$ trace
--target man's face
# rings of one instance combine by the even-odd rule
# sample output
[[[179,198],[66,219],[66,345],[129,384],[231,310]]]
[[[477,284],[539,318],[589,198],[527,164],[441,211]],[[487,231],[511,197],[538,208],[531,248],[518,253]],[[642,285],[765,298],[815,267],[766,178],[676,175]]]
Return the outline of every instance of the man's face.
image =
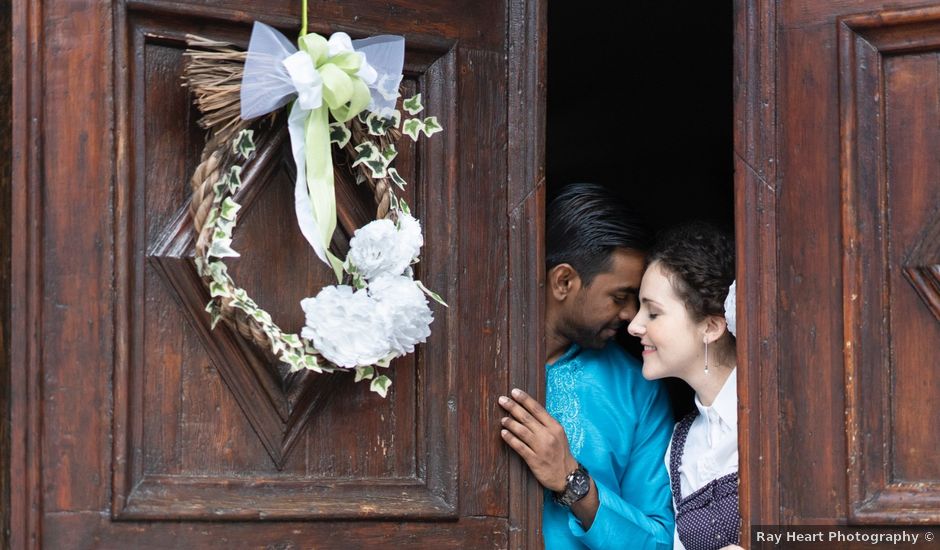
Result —
[[[568,300],[564,300],[559,329],[562,334],[571,341],[587,348],[601,348],[636,314],[638,307],[638,291],[645,267],[645,255],[637,251],[625,249],[615,249],[611,256],[610,269],[595,276],[588,287],[579,282],[574,286]]]

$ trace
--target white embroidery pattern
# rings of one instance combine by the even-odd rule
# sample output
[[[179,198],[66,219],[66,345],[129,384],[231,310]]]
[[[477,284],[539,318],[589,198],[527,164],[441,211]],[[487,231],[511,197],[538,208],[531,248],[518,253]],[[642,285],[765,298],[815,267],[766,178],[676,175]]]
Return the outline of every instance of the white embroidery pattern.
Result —
[[[583,446],[584,436],[580,418],[581,406],[575,389],[582,365],[577,358],[568,360],[561,360],[550,366],[547,370],[547,388],[546,409],[563,427],[568,438],[571,451],[575,457],[579,456]]]

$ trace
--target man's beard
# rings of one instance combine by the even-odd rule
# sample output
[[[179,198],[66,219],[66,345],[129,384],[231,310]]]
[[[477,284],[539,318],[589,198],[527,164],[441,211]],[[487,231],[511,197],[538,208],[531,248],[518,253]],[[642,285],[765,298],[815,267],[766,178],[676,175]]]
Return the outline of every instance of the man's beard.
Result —
[[[570,341],[577,344],[583,348],[598,349],[604,348],[610,340],[623,326],[622,322],[612,324],[604,325],[599,328],[586,326],[571,322],[565,324],[562,334]],[[602,336],[602,332],[608,329],[612,329],[614,334],[609,337]]]

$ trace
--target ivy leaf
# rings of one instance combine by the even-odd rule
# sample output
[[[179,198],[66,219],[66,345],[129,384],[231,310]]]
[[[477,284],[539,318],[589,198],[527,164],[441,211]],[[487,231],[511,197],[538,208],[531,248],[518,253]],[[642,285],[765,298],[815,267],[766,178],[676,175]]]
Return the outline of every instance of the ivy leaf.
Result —
[[[242,184],[240,177],[242,171],[242,167],[234,164],[230,169],[225,179],[229,194],[235,194],[241,186]]]
[[[380,157],[380,152],[376,146],[372,143],[367,141],[356,146],[355,149],[358,155],[351,167],[355,167],[363,163],[374,160]]]
[[[228,289],[225,285],[221,283],[216,281],[211,281],[209,288],[211,297],[231,297]]]
[[[399,199],[398,203],[399,205],[399,210],[401,211],[407,215],[411,215],[410,207],[409,206],[405,201],[404,199]]]
[[[205,225],[210,226],[214,225],[217,221],[219,216],[219,207],[213,207],[209,212],[205,221]]]
[[[362,380],[369,380],[373,378],[375,373],[374,367],[370,366],[360,366],[355,368],[355,377],[354,382],[359,382]]]
[[[366,124],[370,112],[363,110],[357,116],[358,119],[360,123]]]
[[[241,207],[241,206],[230,197],[226,197],[220,207],[220,218],[231,221],[235,221],[237,213]]]
[[[403,100],[403,107],[410,115],[415,115],[422,111],[424,107],[423,106],[421,100],[421,94],[419,93],[410,98]]]
[[[272,323],[272,319],[269,313],[261,309],[256,309],[250,314],[254,319],[263,325],[267,325]]]
[[[390,353],[390,354],[376,362],[375,365],[382,368],[388,368],[392,360],[396,358],[395,352]]]
[[[351,131],[347,128],[345,123],[334,122],[329,125],[331,143],[336,143],[339,148],[342,148],[346,146],[351,138]]]
[[[283,352],[287,349],[286,345],[281,341],[280,337],[273,337],[269,334],[269,338],[272,349],[272,353],[276,356]]]
[[[421,119],[414,118],[404,121],[402,128],[402,132],[410,137],[413,141],[417,141],[419,134],[423,128],[423,122]]]
[[[393,383],[387,376],[383,375],[376,378],[371,382],[370,386],[370,390],[377,393],[382,397],[385,398],[387,394],[389,386]]]
[[[228,175],[226,174],[218,179],[213,185],[213,193],[215,196],[214,202],[220,202],[226,191],[229,187],[228,179]]]
[[[442,127],[438,122],[436,116],[432,116],[424,119],[423,124],[422,130],[427,137],[430,137],[436,133],[440,132],[444,129]]]
[[[213,330],[218,322],[221,318],[221,309],[214,299],[209,301],[205,309],[210,315],[211,321],[211,329]]]
[[[214,281],[223,282],[227,280],[227,267],[221,260],[207,263],[207,272]]]
[[[286,344],[292,348],[297,349],[303,349],[303,344],[299,337],[293,334],[283,334],[282,339]]]
[[[281,354],[280,359],[284,362],[290,365],[290,373],[296,372],[304,368],[303,359],[301,355],[288,351]]]
[[[303,357],[303,367],[316,372],[321,373],[324,371],[319,367],[318,362],[316,358],[313,354],[305,354]]]
[[[352,277],[352,283],[355,289],[360,290],[367,287],[367,283],[363,277],[359,273],[354,273]]]
[[[386,161],[388,163],[392,162],[395,158],[397,156],[398,152],[394,145],[390,143],[381,153],[382,156]]]
[[[387,163],[384,159],[380,158],[381,159],[366,161],[366,165],[371,171],[372,177],[378,179],[387,177]]]
[[[240,155],[247,160],[256,149],[253,139],[253,130],[247,129],[242,129],[237,135],[233,142],[233,153]]]
[[[387,172],[388,172],[388,177],[403,191],[407,182],[400,175],[396,168],[389,168]]]
[[[385,118],[387,127],[392,128],[397,128],[400,126],[402,118],[400,110],[393,110],[388,117]]]
[[[216,258],[235,257],[240,257],[240,254],[231,248],[231,239],[225,238],[227,239],[214,239],[207,253],[207,256]]]
[[[449,307],[447,303],[443,301],[442,297],[436,293],[427,288],[420,280],[415,280],[416,285],[427,295],[434,300],[445,307]]]
[[[216,230],[215,234],[221,234],[221,238],[230,238],[235,226],[235,220],[231,220],[220,218],[216,224]]]
[[[389,125],[384,118],[379,116],[373,112],[367,118],[366,124],[370,135],[377,136],[384,136],[389,126]]]
[[[206,276],[207,272],[207,263],[204,257],[196,257],[194,260],[197,273],[200,277]]]

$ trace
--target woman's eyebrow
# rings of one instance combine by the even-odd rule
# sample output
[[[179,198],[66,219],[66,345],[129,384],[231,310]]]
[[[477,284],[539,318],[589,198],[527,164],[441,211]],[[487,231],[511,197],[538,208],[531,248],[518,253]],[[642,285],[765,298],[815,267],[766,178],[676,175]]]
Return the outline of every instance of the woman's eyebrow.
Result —
[[[641,302],[646,303],[651,303],[657,305],[661,305],[660,303],[656,301],[646,297],[645,297],[641,299]]]

